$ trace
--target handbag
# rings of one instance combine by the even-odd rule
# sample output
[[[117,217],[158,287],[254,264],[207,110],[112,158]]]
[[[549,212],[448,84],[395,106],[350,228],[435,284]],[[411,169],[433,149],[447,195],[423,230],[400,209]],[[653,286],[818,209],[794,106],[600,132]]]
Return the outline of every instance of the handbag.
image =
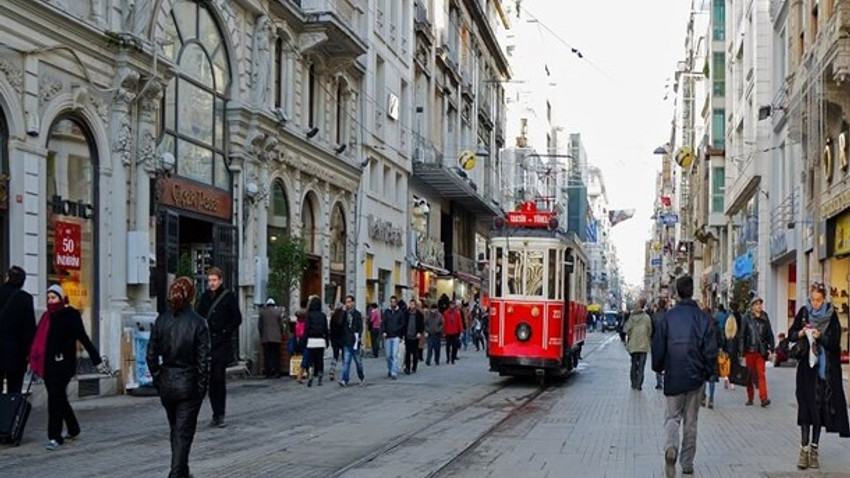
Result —
[[[717,370],[718,377],[729,377],[730,373],[731,365],[731,360],[729,356],[726,352],[720,352],[717,357],[718,365],[718,372]]]
[[[731,365],[729,377],[729,381],[734,384],[741,386],[746,386],[752,383],[751,371],[747,367],[742,365],[736,360],[731,362]]]
[[[809,351],[809,344],[807,339],[803,338],[804,339],[799,339],[792,343],[789,349],[789,357],[797,361],[801,361],[804,360]]]

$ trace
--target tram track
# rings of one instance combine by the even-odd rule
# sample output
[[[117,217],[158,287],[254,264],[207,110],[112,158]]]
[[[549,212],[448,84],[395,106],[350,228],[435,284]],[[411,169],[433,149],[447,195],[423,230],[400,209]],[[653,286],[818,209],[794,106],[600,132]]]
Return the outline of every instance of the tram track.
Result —
[[[402,453],[406,446],[411,446],[436,426],[444,422],[452,423],[453,418],[461,419],[463,413],[473,406],[492,402],[494,408],[506,400],[511,402],[510,397],[501,397],[500,394],[509,390],[517,385],[517,379],[509,378],[504,380],[494,388],[464,403],[455,405],[450,409],[440,414],[438,418],[430,421],[425,425],[398,436],[388,443],[371,451],[357,460],[337,470],[327,477],[331,478],[344,477],[348,472],[368,466],[373,462],[392,453]],[[452,451],[449,457],[433,469],[420,476],[427,478],[439,477],[475,450],[488,438],[535,402],[541,395],[557,386],[553,383],[547,383],[520,397],[502,418],[489,425],[462,448]],[[584,350],[582,360],[614,341],[618,336],[614,335]]]

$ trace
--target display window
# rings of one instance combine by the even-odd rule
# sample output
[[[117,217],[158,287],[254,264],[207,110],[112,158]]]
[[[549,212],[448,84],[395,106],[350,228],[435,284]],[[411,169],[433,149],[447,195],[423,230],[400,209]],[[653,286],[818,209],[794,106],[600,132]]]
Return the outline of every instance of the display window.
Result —
[[[96,344],[98,336],[96,320],[97,311],[96,289],[98,216],[96,206],[98,202],[97,177],[97,157],[93,139],[85,124],[73,117],[63,117],[55,121],[49,132],[46,172],[48,212],[46,216],[47,286],[58,283],[62,286],[70,305],[79,310],[87,330]]]

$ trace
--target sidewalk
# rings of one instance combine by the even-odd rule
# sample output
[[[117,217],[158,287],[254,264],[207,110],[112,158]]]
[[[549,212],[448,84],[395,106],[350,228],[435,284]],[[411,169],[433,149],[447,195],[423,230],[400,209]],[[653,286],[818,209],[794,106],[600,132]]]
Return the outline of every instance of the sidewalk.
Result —
[[[662,392],[654,390],[654,376],[648,364],[643,392],[631,390],[629,382],[629,357],[619,340],[612,337],[606,344],[587,358],[578,375],[572,377],[562,386],[549,389],[534,405],[534,412],[508,423],[483,442],[452,469],[446,476],[515,478],[519,476],[548,477],[663,477],[663,435],[662,424],[665,401]],[[702,408],[699,417],[698,446],[695,461],[695,477],[772,477],[813,476],[850,477],[850,440],[824,433],[821,440],[821,469],[799,472],[796,468],[800,436],[796,421],[796,403],[794,395],[795,368],[784,368],[768,369],[768,386],[773,404],[767,409],[757,406],[745,407],[746,389],[736,386],[734,391],[724,389],[718,384],[715,410]]]

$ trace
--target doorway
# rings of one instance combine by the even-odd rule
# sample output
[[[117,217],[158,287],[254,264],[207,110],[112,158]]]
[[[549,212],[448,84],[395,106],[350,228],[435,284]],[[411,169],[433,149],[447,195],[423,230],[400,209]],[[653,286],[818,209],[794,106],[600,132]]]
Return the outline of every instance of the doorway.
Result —
[[[306,300],[312,295],[316,295],[321,297],[322,293],[321,274],[321,257],[313,255],[308,255],[308,262],[302,278],[301,295],[302,300]]]

